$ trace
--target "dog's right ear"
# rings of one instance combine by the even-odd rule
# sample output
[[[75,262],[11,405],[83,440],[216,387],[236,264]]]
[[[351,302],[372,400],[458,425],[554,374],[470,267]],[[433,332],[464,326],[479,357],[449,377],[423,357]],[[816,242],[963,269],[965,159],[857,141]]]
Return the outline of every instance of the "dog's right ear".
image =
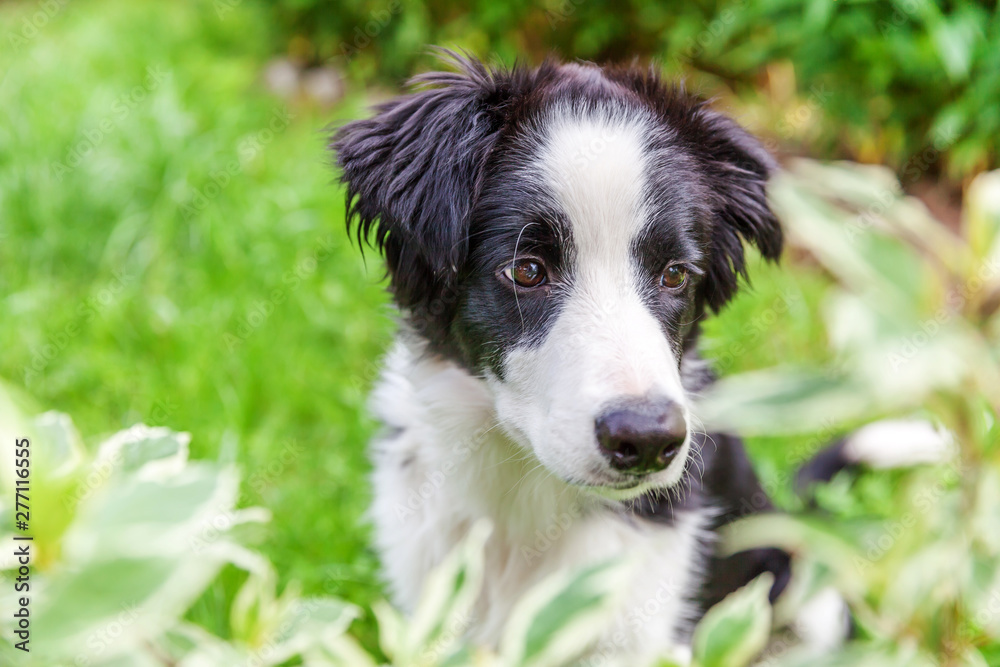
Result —
[[[373,241],[384,252],[394,295],[400,306],[413,310],[431,308],[453,285],[467,255],[469,220],[484,166],[500,130],[502,113],[512,90],[509,76],[470,58],[444,52],[456,65],[459,72],[433,72],[413,79],[420,90],[378,106],[374,117],[349,123],[335,131],[331,144],[347,190],[347,227],[356,221],[359,240]]]

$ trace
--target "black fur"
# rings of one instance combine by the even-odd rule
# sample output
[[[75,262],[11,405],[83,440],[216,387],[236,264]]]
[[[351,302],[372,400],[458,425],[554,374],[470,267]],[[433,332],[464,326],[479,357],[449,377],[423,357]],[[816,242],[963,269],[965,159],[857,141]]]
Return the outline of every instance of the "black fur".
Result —
[[[502,127],[502,108],[512,93],[513,78],[490,70],[474,60],[453,57],[461,73],[438,72],[418,77],[412,82],[423,90],[378,106],[374,117],[350,123],[336,131],[331,144],[347,188],[347,224],[356,219],[358,239],[372,240],[384,252],[391,279],[391,287],[398,304],[421,319],[421,332],[440,342],[454,307],[455,280],[465,261],[470,209],[478,194],[482,170]]]
[[[764,149],[742,128],[649,70],[546,63],[538,68],[488,68],[471,59],[446,52],[459,73],[431,73],[415,79],[419,91],[377,107],[373,118],[348,123],[335,132],[331,143],[348,193],[348,225],[356,224],[358,238],[369,240],[385,252],[392,293],[411,327],[437,351],[475,372],[489,371],[503,379],[503,351],[541,339],[562,305],[559,284],[520,293],[496,280],[497,266],[526,253],[541,257],[556,275],[570,267],[574,246],[567,222],[527,166],[536,154],[544,132],[543,117],[554,106],[581,115],[608,108],[655,120],[645,148],[654,165],[644,196],[655,214],[632,249],[651,286],[643,296],[680,355],[695,349],[699,320],[706,309],[719,310],[732,298],[746,272],[744,242],[755,244],[766,259],[777,260],[782,248],[782,230],[767,204],[765,183],[776,165]],[[755,512],[772,508],[762,492],[738,439],[718,435],[694,443],[706,463],[704,475],[692,473],[686,493],[669,503],[646,498],[632,510],[651,520],[671,521],[675,511],[707,502],[724,509],[719,525],[737,518],[751,501]],[[773,595],[778,595],[788,578],[788,555],[772,550],[758,550],[727,559],[713,559],[703,601],[712,603],[765,569],[777,573]],[[687,289],[669,294],[655,287],[665,257],[684,261],[695,269]]]
[[[654,114],[659,128],[648,140],[662,166],[649,193],[662,222],[650,228],[649,243],[685,247],[699,258],[703,274],[691,303],[682,306],[684,316],[667,319],[694,323],[706,306],[718,311],[735,293],[740,277],[746,275],[743,240],[756,244],[765,258],[777,259],[782,247],[782,231],[766,202],[765,185],[774,163],[763,148],[742,128],[675,86],[664,83],[652,69],[595,67],[547,62],[537,69],[488,67],[472,59],[443,51],[458,73],[438,72],[415,78],[419,91],[378,106],[374,117],[349,123],[335,132],[331,144],[348,190],[348,225],[355,223],[358,237],[370,240],[385,253],[393,296],[406,313],[409,324],[437,350],[477,372],[487,367],[499,372],[497,358],[504,348],[542,330],[560,303],[556,297],[541,309],[528,298],[519,303],[489,286],[501,250],[509,259],[515,247],[553,254],[571,252],[559,224],[559,211],[545,206],[545,198],[530,177],[517,172],[536,146],[539,118],[555,104],[569,105],[583,113],[603,105]],[[677,348],[687,347],[686,336],[698,333],[690,324],[682,331],[673,331]],[[513,321],[507,335],[496,336],[496,325]]]

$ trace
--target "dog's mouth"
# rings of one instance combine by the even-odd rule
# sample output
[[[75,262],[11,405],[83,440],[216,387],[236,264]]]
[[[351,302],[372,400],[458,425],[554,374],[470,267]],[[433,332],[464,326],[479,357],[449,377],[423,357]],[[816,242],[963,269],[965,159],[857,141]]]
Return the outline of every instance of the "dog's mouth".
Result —
[[[586,477],[577,481],[575,485],[600,489],[625,490],[642,487],[659,486],[662,482],[662,476],[656,473],[642,474],[631,474],[600,467],[596,467],[591,469]]]
[[[605,474],[595,474],[589,479],[585,481],[578,481],[572,484],[592,494],[606,499],[618,501],[633,499],[662,486],[653,476],[646,475],[642,476],[615,477]]]
[[[633,501],[647,494],[663,488],[661,485],[648,478],[644,478],[628,482],[622,482],[610,484],[593,485],[586,487],[589,493],[606,501],[621,502]]]
[[[644,483],[649,480],[637,479],[632,480],[607,484],[601,487],[614,490],[625,490],[634,489],[644,484]]]
[[[631,474],[600,467],[591,468],[585,476],[565,480],[570,484],[596,496],[615,501],[629,501],[649,493],[666,491],[680,483],[684,475],[683,470],[676,470],[676,466],[672,466],[665,470],[642,474]],[[687,452],[683,452],[686,458]]]

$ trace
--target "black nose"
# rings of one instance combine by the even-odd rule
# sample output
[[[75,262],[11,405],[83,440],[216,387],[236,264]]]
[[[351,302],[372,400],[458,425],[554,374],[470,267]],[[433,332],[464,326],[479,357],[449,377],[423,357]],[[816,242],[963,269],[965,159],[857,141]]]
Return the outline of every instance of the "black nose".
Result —
[[[682,407],[675,402],[663,399],[658,401],[643,401],[610,410],[596,420],[596,434],[601,451],[614,469],[632,474],[643,474],[664,470],[679,452],[687,435],[686,424]]]

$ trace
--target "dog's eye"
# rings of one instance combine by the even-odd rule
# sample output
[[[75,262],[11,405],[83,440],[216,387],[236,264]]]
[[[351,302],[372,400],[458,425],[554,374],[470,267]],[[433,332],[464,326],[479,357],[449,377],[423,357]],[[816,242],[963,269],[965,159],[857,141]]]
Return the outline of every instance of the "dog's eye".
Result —
[[[541,285],[546,280],[546,273],[543,265],[536,260],[530,259],[520,259],[508,266],[503,272],[504,276],[519,286],[529,288]]]
[[[660,276],[660,285],[665,288],[672,289],[678,289],[682,287],[686,284],[688,276],[687,270],[684,266],[675,264],[667,267]]]

